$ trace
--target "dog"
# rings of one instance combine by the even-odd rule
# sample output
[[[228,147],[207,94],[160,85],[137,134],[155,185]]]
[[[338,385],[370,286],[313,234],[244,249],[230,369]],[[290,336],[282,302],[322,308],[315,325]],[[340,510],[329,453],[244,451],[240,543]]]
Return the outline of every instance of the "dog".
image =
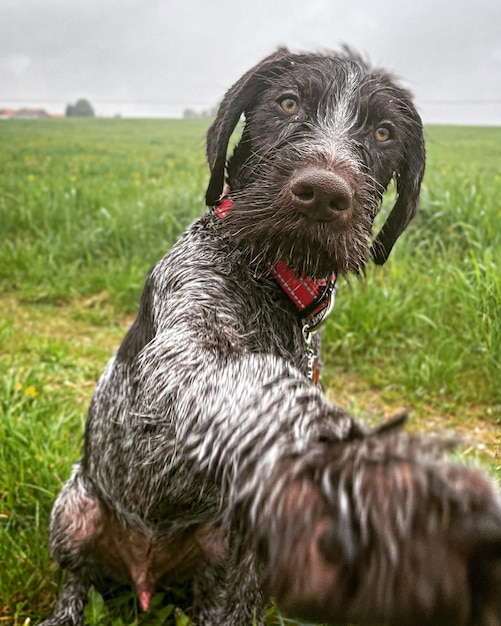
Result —
[[[210,177],[205,200],[211,209],[194,223],[148,275],[137,317],[98,383],[90,405],[82,457],[56,500],[51,517],[51,552],[67,576],[54,613],[45,626],[81,625],[89,585],[103,587],[111,580],[132,584],[145,611],[158,585],[170,580],[189,581],[191,617],[195,625],[224,626],[262,624],[269,596],[290,615],[310,620],[367,624],[501,624],[501,506],[498,491],[480,471],[446,461],[446,443],[404,434],[401,417],[372,430],[323,398],[319,383],[320,326],[332,304],[338,275],[363,272],[367,263],[383,264],[416,211],[425,162],[422,123],[410,96],[387,72],[371,68],[365,60],[346,50],[339,54],[293,54],[283,47],[252,68],[227,92],[206,138]],[[377,237],[372,235],[373,222],[390,181],[396,182],[396,201]],[[242,115],[246,116],[241,137],[228,161],[228,143]]]

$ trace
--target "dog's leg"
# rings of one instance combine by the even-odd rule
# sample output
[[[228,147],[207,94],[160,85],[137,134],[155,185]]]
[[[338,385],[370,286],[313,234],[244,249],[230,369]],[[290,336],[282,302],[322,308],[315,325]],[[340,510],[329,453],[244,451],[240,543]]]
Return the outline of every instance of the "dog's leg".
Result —
[[[104,521],[101,508],[97,499],[89,493],[80,475],[80,469],[77,464],[72,475],[57,498],[51,517],[51,554],[68,574],[62,590],[53,616],[42,624],[46,626],[78,626],[83,623],[84,609],[88,591],[92,583],[100,579],[98,569],[89,557],[89,545],[99,533]]]
[[[435,441],[382,432],[355,440],[314,446],[302,457],[283,458],[259,491],[251,492],[248,478],[244,475],[238,482],[235,493],[245,493],[233,513],[243,523],[242,533],[262,557],[267,569],[267,590],[286,611],[305,619],[339,623],[409,625],[499,626],[499,588],[501,568],[501,502],[495,488],[480,471],[452,464],[443,459],[443,450]]]
[[[239,545],[233,554],[233,568],[228,572],[226,609],[224,616],[224,623],[260,626],[264,625],[264,609],[268,599],[264,597],[262,586],[263,578],[261,569],[256,562],[256,556],[247,545],[244,550]]]
[[[230,548],[225,569],[217,566],[207,568],[201,572],[196,574],[193,580],[193,621],[196,626],[217,626],[226,625],[259,626],[263,624],[262,617],[264,607],[266,603],[261,586],[262,581],[257,572],[254,553],[249,552],[242,554],[242,547],[235,542]]]
[[[82,626],[84,619],[84,610],[90,583],[83,574],[82,569],[77,573],[73,572],[69,572],[60,594],[55,610],[51,618],[42,622],[39,626]]]
[[[211,626],[222,623],[222,607],[225,601],[226,568],[220,565],[213,565],[205,568],[195,573],[192,580],[192,620],[196,626],[207,625]]]
[[[182,492],[188,494],[210,492],[211,486],[217,485],[220,493],[209,514],[229,529],[236,520],[233,516],[224,519],[225,511],[232,500],[243,495],[234,491],[238,476],[246,475],[251,484],[245,485],[245,494],[253,500],[269,487],[267,480],[285,454],[305,454],[311,445],[324,439],[339,440],[350,438],[357,427],[352,418],[326,401],[318,390],[287,362],[272,355],[249,353],[237,347],[222,353],[223,336],[214,336],[218,328],[210,317],[206,327],[194,328],[192,317],[187,324],[177,323],[175,329],[167,328],[150,342],[141,355],[137,368],[141,391],[137,409],[130,420],[143,420],[147,410],[152,424],[156,415],[172,439],[153,438],[156,445],[147,445],[148,457],[142,461],[156,481],[152,486],[143,480],[144,490],[135,496],[146,511],[150,501],[168,497],[169,491],[181,486],[169,477],[183,477]],[[225,576],[223,580],[215,570],[197,574],[195,580],[195,620],[208,625],[241,626],[263,619],[262,580],[249,555],[249,547],[237,531],[230,539],[230,546],[224,558]],[[175,430],[171,425],[173,421],[166,409],[166,398],[176,397]],[[215,576],[217,585],[211,589],[210,576]],[[246,568],[241,564],[242,555],[246,555]],[[183,337],[183,350],[179,349],[179,337]],[[146,491],[156,485],[156,491]]]

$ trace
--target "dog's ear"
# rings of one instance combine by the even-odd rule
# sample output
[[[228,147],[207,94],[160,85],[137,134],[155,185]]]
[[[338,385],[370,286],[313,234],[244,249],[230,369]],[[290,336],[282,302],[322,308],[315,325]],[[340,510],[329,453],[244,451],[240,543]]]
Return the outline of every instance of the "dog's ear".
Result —
[[[407,94],[400,101],[399,109],[407,122],[403,153],[397,170],[394,175],[396,182],[397,199],[385,223],[372,244],[371,251],[372,258],[376,264],[381,265],[385,263],[396,241],[405,229],[415,214],[417,209],[421,184],[425,167],[425,149],[422,122],[410,98]]]
[[[228,90],[223,99],[215,119],[207,132],[207,154],[211,175],[206,194],[206,204],[211,207],[219,198],[223,189],[228,144],[232,133],[236,126],[242,114],[251,108],[256,99],[260,94],[265,85],[264,79],[275,64],[291,55],[286,48],[279,48],[276,52],[267,57],[257,65],[248,71]]]

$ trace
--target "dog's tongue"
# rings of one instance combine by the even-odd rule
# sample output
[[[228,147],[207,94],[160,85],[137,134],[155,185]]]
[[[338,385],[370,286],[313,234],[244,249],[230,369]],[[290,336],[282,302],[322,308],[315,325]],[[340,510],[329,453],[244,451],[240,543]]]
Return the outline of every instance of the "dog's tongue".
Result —
[[[147,590],[143,590],[138,593],[139,600],[142,610],[146,612],[149,608],[149,607],[151,600],[153,594],[152,591]]]

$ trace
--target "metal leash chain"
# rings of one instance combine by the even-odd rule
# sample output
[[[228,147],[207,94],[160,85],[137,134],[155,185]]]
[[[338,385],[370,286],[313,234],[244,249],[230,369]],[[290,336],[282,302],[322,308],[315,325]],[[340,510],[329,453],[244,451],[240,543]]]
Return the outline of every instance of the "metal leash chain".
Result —
[[[330,291],[328,305],[319,314],[320,317],[313,322],[309,321],[303,321],[302,332],[306,348],[307,362],[307,376],[310,381],[317,386],[320,384],[320,376],[319,359],[312,345],[314,335],[324,323],[334,307],[335,299],[337,292],[337,285],[335,284]]]

